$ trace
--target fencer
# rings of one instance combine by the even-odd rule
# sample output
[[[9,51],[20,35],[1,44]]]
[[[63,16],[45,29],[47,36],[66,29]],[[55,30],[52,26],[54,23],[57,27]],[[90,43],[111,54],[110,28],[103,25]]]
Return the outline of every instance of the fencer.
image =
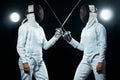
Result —
[[[82,22],[85,23],[86,26],[83,29],[81,33],[80,42],[76,41],[71,35],[71,32],[70,31],[66,31],[63,35],[63,39],[64,39],[71,45],[75,48],[77,48],[79,50],[83,51],[83,56],[81,61],[77,68],[75,73],[74,80],[83,80],[87,79],[88,75],[93,71],[95,79],[96,80],[106,80],[106,64],[105,57],[107,46],[107,35],[105,27],[99,22],[98,23],[97,14],[97,10],[95,6],[96,5],[92,5],[84,4],[85,5],[81,6],[80,11],[80,17]]]
[[[35,5],[28,5],[28,8],[26,14],[26,19],[24,20],[23,21],[18,30],[17,48],[17,51],[20,57],[19,56],[19,60],[18,62],[21,73],[21,80],[32,80],[32,76],[34,75],[35,79],[38,80],[49,80],[49,78],[46,66],[42,57],[43,57],[43,53],[42,51],[43,49],[47,50],[48,49],[55,44],[57,40],[61,37],[61,32],[59,31],[63,31],[59,28],[57,28],[61,30],[56,30],[55,34],[49,41],[47,40],[43,29],[42,26],[39,25],[39,21],[40,22],[43,20],[44,16],[44,12],[42,7],[40,7],[42,6],[37,4]]]

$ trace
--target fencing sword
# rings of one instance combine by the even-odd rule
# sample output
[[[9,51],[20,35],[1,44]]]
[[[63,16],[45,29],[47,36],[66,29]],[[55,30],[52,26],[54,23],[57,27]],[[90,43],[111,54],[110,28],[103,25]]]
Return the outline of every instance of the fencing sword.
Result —
[[[44,0],[50,9],[57,20],[61,27],[62,23],[61,22],[53,10],[51,6],[48,2],[47,0]],[[64,30],[62,31],[65,31],[64,27],[60,28]]]
[[[69,14],[66,18],[62,24],[59,19],[55,13],[50,5],[47,0],[44,0],[47,4],[50,9],[56,18],[59,23],[61,27],[60,28],[65,32],[66,31],[64,27],[65,24],[75,9],[81,1],[82,0],[79,0],[75,6],[73,8]]]

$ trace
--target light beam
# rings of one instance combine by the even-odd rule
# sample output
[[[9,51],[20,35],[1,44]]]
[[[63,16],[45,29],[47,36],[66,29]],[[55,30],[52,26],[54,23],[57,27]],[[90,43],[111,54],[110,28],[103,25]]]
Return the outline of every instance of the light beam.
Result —
[[[20,16],[17,12],[13,12],[12,14],[11,12],[10,19],[12,22],[18,22],[20,20]]]
[[[100,15],[101,19],[107,21],[111,20],[113,16],[113,14],[112,10],[108,9],[103,9],[102,11],[101,9]]]

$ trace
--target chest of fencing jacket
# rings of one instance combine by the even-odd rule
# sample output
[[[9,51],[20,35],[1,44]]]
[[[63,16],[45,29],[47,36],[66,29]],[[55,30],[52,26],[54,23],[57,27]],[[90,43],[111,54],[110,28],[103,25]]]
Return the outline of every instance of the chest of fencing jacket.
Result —
[[[84,56],[82,57],[85,57],[88,61],[92,61],[92,60],[95,55],[99,55],[98,61],[99,60],[101,63],[103,61],[105,57],[106,45],[106,31],[104,27],[104,26],[99,23],[94,23],[91,27],[87,28],[89,27],[85,27],[82,31],[81,36],[81,40],[83,44],[84,50]]]
[[[89,19],[86,25],[83,29],[81,35],[79,44],[75,39],[72,39],[70,43],[73,47],[78,49],[84,51],[83,59],[84,58],[86,58],[87,61],[91,62],[95,55],[99,55],[98,61],[101,62],[103,62],[104,58],[105,60],[105,56],[106,46],[107,48],[106,43],[106,30],[104,26],[98,22],[97,18],[97,14],[95,13],[90,13]]]
[[[47,49],[53,45],[58,39],[54,36],[48,41],[47,40],[45,36],[45,35],[44,31],[42,27],[38,25],[38,23],[31,24],[33,23],[29,21],[23,24],[19,27],[18,36],[17,46],[17,50],[23,63],[27,62],[29,57],[33,57],[37,60],[35,61],[39,61],[42,60],[42,56],[43,56],[42,52],[42,48],[46,50]]]

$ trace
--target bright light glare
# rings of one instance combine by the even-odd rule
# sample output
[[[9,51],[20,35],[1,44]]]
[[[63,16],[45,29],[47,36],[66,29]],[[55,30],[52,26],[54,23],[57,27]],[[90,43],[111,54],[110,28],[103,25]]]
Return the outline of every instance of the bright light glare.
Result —
[[[17,12],[13,12],[10,16],[11,21],[16,22],[18,22],[20,20],[20,16]]]
[[[110,20],[113,16],[113,14],[111,10],[109,9],[104,9],[102,10],[100,15],[102,19],[106,21]]]

